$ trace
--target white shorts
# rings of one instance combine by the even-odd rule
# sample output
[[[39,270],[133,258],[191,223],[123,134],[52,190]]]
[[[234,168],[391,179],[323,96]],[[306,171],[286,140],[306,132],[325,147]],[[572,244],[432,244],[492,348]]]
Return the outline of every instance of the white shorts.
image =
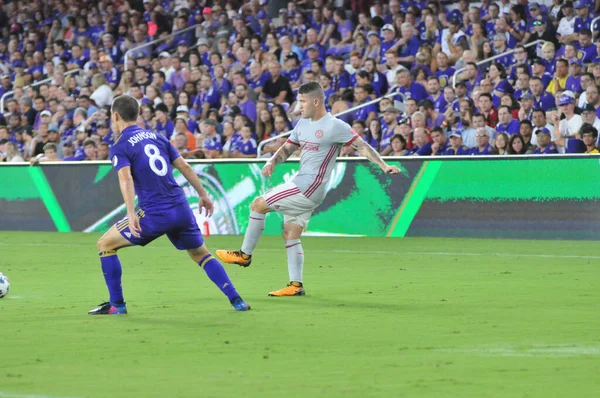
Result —
[[[273,188],[262,195],[271,210],[280,213],[284,215],[284,222],[293,222],[306,229],[313,211],[318,205],[313,202],[302,194],[297,186],[291,182],[287,182]]]

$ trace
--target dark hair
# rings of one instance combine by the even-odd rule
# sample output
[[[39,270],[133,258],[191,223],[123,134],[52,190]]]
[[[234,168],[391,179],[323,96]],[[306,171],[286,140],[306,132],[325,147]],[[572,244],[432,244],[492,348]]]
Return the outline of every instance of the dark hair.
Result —
[[[557,63],[560,62],[564,64],[566,64],[567,68],[569,66],[569,62],[564,58],[560,58],[556,61]]]
[[[596,140],[598,136],[598,131],[596,128],[589,124],[588,123],[584,123],[580,129],[580,133],[583,138],[584,133],[585,134],[592,134],[592,135]]]
[[[349,102],[353,102],[354,100],[354,93],[352,89],[351,88],[348,88],[344,89],[341,95],[341,100]]]
[[[546,119],[546,113],[544,109],[540,108],[535,108],[533,111],[533,113],[538,112],[542,113]]]
[[[323,89],[319,83],[315,82],[309,82],[300,86],[299,89],[298,93],[301,94],[316,94],[320,96],[324,96],[324,94]]]
[[[536,76],[532,76],[531,78],[530,76],[530,82],[535,81],[533,80],[538,80],[543,83],[540,77]]]
[[[499,62],[495,62],[491,65],[493,65],[498,69],[500,76],[501,79],[505,79],[507,76],[506,70],[504,66],[504,65]]]
[[[585,36],[592,37],[592,33],[590,29],[586,28],[584,28],[578,33]]]
[[[500,132],[495,136],[494,141],[500,136],[504,136],[505,137],[506,145],[504,149],[506,152],[508,149],[509,136],[507,133],[503,132]],[[494,150],[494,154],[498,155],[499,153],[499,148],[496,147]]]
[[[369,78],[370,76],[370,75],[367,71],[363,70],[361,70],[356,73],[357,78],[358,77],[365,78]]]
[[[168,114],[169,112],[167,105],[163,103],[161,103],[156,106],[155,111],[160,111],[164,113]]]
[[[359,124],[364,128],[366,128],[366,125],[364,121],[359,119],[355,120],[354,120],[352,124],[358,123]]]
[[[525,7],[522,5],[516,4],[518,5],[513,5],[511,8],[511,10],[515,12],[515,14],[519,16],[521,20],[523,20],[527,21],[527,17]]]
[[[427,99],[420,101],[418,105],[420,107],[422,107],[426,110],[432,110],[435,108],[433,103],[431,100]]]
[[[502,108],[506,108],[507,112],[511,113],[511,110],[509,106],[505,105],[500,105],[497,110],[498,110],[498,113]]]
[[[519,154],[525,154],[527,150],[523,136],[519,133],[510,136],[507,149],[508,154],[516,155]],[[513,144],[516,139],[518,139],[522,142],[523,146],[523,147],[520,152],[516,152],[513,148]]]
[[[403,149],[406,149],[407,143],[405,137],[399,134],[395,134],[390,140],[390,144],[395,140],[397,139],[401,141],[403,145]]]
[[[430,133],[438,132],[439,133],[443,135],[444,135],[444,131],[443,131],[442,127],[438,126],[436,126],[432,128]]]
[[[489,99],[489,100],[493,102],[493,99],[491,94],[487,93],[481,93],[479,97],[480,98],[485,97]]]
[[[523,69],[524,74],[527,74],[530,78],[531,76],[531,74],[528,65],[524,63],[520,64],[519,63],[516,67],[517,73],[519,69]]]
[[[286,111],[281,104],[274,104],[270,112],[272,114],[273,109],[277,108],[279,110],[280,116],[284,117],[285,122],[289,129],[292,129],[292,124],[286,112]]]
[[[85,140],[83,144],[84,147],[91,145],[95,148],[96,148],[96,143],[93,139],[89,138]]]
[[[126,122],[132,122],[136,121],[139,114],[139,106],[138,101],[134,98],[128,95],[120,95],[113,100],[112,107],[111,111],[119,114],[120,117]]]
[[[525,119],[520,122],[520,126],[524,125],[528,125],[529,127],[533,128],[533,125],[531,121],[526,119]]]
[[[359,87],[366,91],[368,95],[370,95],[374,93],[374,86],[368,83],[360,86],[357,87]]]

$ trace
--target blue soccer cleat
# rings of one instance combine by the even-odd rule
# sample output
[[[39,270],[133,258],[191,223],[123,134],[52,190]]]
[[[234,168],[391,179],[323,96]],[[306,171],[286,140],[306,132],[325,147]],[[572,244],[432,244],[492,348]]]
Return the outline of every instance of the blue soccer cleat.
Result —
[[[232,305],[236,311],[247,311],[251,309],[250,305],[244,301],[241,297],[236,297],[231,303]]]
[[[98,308],[96,308],[88,312],[89,315],[118,315],[127,314],[127,309],[125,303],[119,304],[112,304],[109,302],[103,302],[105,303],[99,304]]]

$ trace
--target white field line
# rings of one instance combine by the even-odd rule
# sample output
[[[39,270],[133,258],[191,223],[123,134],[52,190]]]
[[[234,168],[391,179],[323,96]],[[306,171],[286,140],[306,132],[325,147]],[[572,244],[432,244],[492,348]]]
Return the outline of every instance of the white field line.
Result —
[[[79,398],[77,397],[53,396],[46,395],[24,394],[20,394],[5,392],[0,391],[0,397],[3,398]]]
[[[485,257],[504,257],[517,258],[521,257],[538,258],[552,258],[575,259],[600,259],[600,256],[588,255],[572,255],[550,254],[529,254],[507,253],[492,253],[488,252],[484,253],[462,252],[440,252],[418,251],[390,251],[368,250],[351,250],[329,249],[315,249],[308,252],[337,253],[364,254],[405,255],[422,255],[441,256],[474,257],[480,256]],[[94,248],[93,244],[57,243],[12,243],[0,242],[0,246],[22,246],[45,247],[89,247]],[[284,251],[283,247],[280,249],[259,249],[259,251]],[[162,247],[157,247],[149,246],[145,248],[156,249],[165,249]]]
[[[433,351],[454,354],[471,354],[481,356],[504,357],[570,357],[593,356],[600,356],[600,346],[590,346],[566,345],[535,346],[528,348],[502,347],[458,348],[436,349]]]

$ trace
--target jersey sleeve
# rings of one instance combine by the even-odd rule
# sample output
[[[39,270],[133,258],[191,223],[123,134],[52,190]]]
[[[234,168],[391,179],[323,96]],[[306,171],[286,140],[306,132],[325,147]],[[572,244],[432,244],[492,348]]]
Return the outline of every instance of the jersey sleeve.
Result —
[[[300,122],[296,124],[296,125],[292,131],[291,135],[288,138],[287,143],[289,143],[293,144],[297,146],[300,146],[300,140],[299,135],[300,135],[299,131],[299,127],[302,123],[301,120]]]
[[[120,145],[114,144],[110,149],[110,158],[114,167],[117,172],[122,168],[127,166],[131,166],[130,160],[124,145]]]
[[[333,141],[337,144],[341,144],[345,146],[352,144],[355,140],[359,138],[359,135],[352,129],[350,125],[338,119],[335,122],[334,128],[332,132],[332,137]]]

